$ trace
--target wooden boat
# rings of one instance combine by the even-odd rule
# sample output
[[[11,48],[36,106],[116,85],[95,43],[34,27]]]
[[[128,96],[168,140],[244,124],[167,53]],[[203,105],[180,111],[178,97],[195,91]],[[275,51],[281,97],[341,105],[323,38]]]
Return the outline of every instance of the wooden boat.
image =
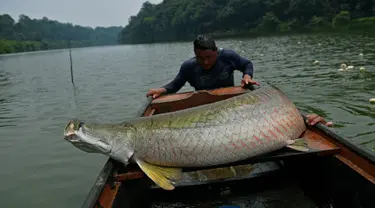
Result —
[[[165,191],[158,187],[135,165],[126,167],[110,158],[100,173],[95,184],[91,189],[82,207],[87,208],[109,208],[120,207],[124,208],[139,207],[276,207],[364,207],[375,208],[375,156],[354,145],[342,136],[334,132],[322,124],[308,127],[303,136],[308,140],[308,145],[314,151],[308,152],[298,152],[285,149],[249,160],[231,164],[203,169],[188,169],[184,170],[183,180],[176,184],[176,189],[172,191]],[[207,91],[198,91],[166,95],[153,100],[141,109],[139,116],[149,116],[188,108],[214,102],[232,97],[253,89],[246,89],[239,87],[230,87]]]

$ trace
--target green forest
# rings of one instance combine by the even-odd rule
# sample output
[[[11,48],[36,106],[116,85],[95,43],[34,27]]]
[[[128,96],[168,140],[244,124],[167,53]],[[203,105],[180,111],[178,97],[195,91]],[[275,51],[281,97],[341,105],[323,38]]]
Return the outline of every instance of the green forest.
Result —
[[[17,23],[9,14],[0,15],[0,54],[65,48],[70,47],[79,47],[120,44],[131,44],[191,40],[199,33],[210,34],[216,38],[224,37],[283,34],[306,32],[365,32],[375,32],[375,2],[370,0],[234,0],[165,0],[157,5],[145,1],[137,14],[129,18],[127,27],[98,27],[94,28],[58,22],[45,17],[41,19],[32,19],[25,15],[20,15]]]
[[[25,15],[20,15],[17,23],[9,14],[4,14],[0,16],[0,54],[45,50],[54,49],[59,49],[71,47],[80,47],[106,45],[118,44],[118,35],[123,28],[121,27],[98,27],[94,28],[75,25],[68,23],[63,23],[49,19],[45,17],[41,19],[32,19]]]
[[[202,0],[163,0],[163,2],[158,4],[144,3],[138,14],[129,18],[129,23],[121,32],[119,36],[119,42],[123,44],[127,44],[161,42],[185,40],[191,40],[199,33],[208,33],[215,37],[226,37],[240,35],[254,35],[283,34],[305,32],[324,32],[347,31],[372,32],[375,28],[375,3],[371,0]]]

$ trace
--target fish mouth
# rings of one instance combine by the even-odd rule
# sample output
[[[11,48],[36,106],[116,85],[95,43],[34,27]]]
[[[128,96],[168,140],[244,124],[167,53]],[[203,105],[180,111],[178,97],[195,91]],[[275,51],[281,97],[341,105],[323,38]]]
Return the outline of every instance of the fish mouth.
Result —
[[[70,120],[66,126],[65,125],[64,132],[64,139],[71,142],[79,142],[80,140],[78,136],[76,134],[79,129],[83,126],[83,122],[81,122],[77,120]]]
[[[78,138],[75,134],[71,134],[64,137],[64,139],[68,141],[73,143],[78,142],[80,142],[80,138],[79,140]]]

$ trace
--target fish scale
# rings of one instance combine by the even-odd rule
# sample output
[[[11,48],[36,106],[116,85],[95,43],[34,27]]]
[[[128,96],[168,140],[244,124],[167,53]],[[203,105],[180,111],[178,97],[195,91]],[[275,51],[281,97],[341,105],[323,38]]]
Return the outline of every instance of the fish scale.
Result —
[[[73,143],[82,143],[74,145],[84,151],[93,152],[100,152],[109,156],[120,162],[127,163],[132,161],[137,163],[142,170],[156,183],[164,189],[171,190],[175,187],[170,182],[170,178],[178,178],[182,167],[199,167],[231,163],[277,150],[286,146],[306,152],[306,148],[291,145],[306,129],[304,121],[297,108],[282,91],[272,86],[264,86],[259,89],[217,102],[174,112],[138,118],[119,124],[86,124],[82,125],[76,121],[69,122],[64,131],[65,139]]]
[[[289,145],[293,140],[298,138],[306,129],[303,118],[296,107],[281,90],[272,86],[264,86],[259,89],[217,102],[179,111],[138,118],[129,121],[121,124],[84,124],[84,131],[77,130],[82,141],[88,143],[92,140],[106,141],[102,146],[109,145],[108,150],[102,152],[117,160],[126,163],[132,158],[144,170],[149,171],[147,175],[160,183],[164,188],[171,189],[170,185],[161,182],[164,176],[153,176],[152,172],[161,170],[148,165],[172,167],[196,167],[216,165],[234,162],[274,151]],[[72,132],[71,122],[64,131]],[[94,141],[91,147],[99,141]],[[164,170],[164,175],[169,171]]]
[[[158,145],[171,146],[161,149],[169,156],[176,154],[173,150],[182,146],[186,148],[180,152],[186,152],[185,155],[194,154],[194,159],[183,160],[183,157],[144,157],[143,159],[149,163],[166,166],[198,166],[217,165],[223,161],[216,156],[223,157],[228,161],[240,160],[255,155],[268,152],[286,145],[286,140],[296,138],[303,132],[305,127],[302,118],[295,116],[296,108],[285,96],[277,90],[269,87],[254,93],[249,93],[244,95],[236,101],[231,109],[229,100],[216,108],[212,108],[201,114],[206,116],[205,118],[197,116],[199,112],[195,112],[194,117],[200,125],[184,125],[184,115],[180,117],[175,116],[165,117],[171,119],[178,117],[179,128],[173,130],[179,133],[174,135],[174,137],[168,137],[169,142],[153,144],[154,138],[160,138],[164,135],[171,135],[171,131],[178,125],[175,125],[171,128],[159,129],[160,125],[156,126],[157,131],[153,131],[153,126],[149,131],[153,132],[150,137],[144,137],[140,136],[137,140],[150,142],[153,145]],[[147,155],[147,149],[135,150],[135,154],[142,158],[142,155]],[[189,124],[194,120],[190,117],[186,117],[185,121]],[[220,154],[212,152],[213,149],[217,150]],[[195,165],[190,163],[197,158]],[[151,122],[156,123],[159,117]],[[247,126],[241,128],[243,123]],[[254,149],[254,144],[259,147]],[[167,123],[173,123],[172,120]],[[235,105],[243,103],[243,105]]]

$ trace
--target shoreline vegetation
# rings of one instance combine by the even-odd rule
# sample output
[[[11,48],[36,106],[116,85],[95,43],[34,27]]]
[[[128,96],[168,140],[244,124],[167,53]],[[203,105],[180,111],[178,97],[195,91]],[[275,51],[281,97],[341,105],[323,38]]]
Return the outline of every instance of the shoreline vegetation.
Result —
[[[313,0],[309,1],[301,0],[215,0],[208,0],[204,1],[196,0],[181,0],[177,2],[172,0],[162,0],[164,1],[156,5],[146,1],[136,15],[129,18],[129,24],[119,33],[119,40],[120,44],[139,44],[169,42],[190,41],[194,39],[197,34],[202,33],[209,34],[216,39],[242,37],[252,37],[282,35],[308,33],[339,33],[346,32],[364,34],[375,34],[375,4],[370,0]]]
[[[215,39],[238,38],[247,38],[265,36],[277,36],[320,33],[327,34],[343,33],[350,34],[375,35],[375,3],[371,0],[269,0],[178,0],[164,0],[156,5],[146,1],[136,15],[130,17],[128,23],[125,27],[85,27],[68,23],[63,23],[43,17],[42,19],[31,19],[25,15],[20,15],[17,24],[8,14],[0,15],[0,54],[37,51],[83,47],[125,44],[141,44],[191,41],[200,33],[211,34]]]
[[[0,54],[7,54],[25,52],[40,51],[71,48],[95,46],[114,45],[118,44],[117,39],[119,33],[123,27],[95,27],[97,28],[86,27],[69,23],[63,23],[43,17],[42,19],[32,19],[25,15],[20,15],[17,23],[9,14],[0,15]]]

